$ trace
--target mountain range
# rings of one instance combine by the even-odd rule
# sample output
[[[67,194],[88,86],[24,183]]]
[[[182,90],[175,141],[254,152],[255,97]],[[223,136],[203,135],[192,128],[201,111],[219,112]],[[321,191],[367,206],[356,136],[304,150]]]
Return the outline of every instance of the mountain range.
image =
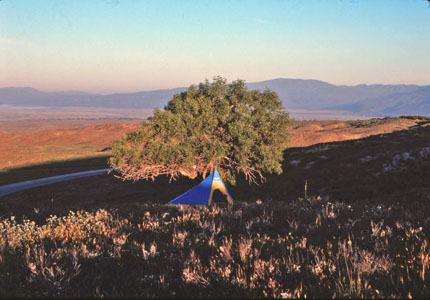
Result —
[[[268,89],[277,92],[286,109],[296,110],[319,111],[323,110],[340,111],[358,115],[379,117],[384,116],[415,115],[430,115],[430,86],[406,85],[367,85],[363,84],[354,86],[336,85],[316,80],[290,79],[281,78],[247,84],[248,88],[261,90]],[[174,94],[184,91],[186,87],[130,93],[118,93],[106,95],[89,93],[77,91],[49,92],[42,91],[32,88],[9,87],[0,89],[0,104],[7,105],[29,107],[89,107],[133,109],[146,109],[163,108]]]

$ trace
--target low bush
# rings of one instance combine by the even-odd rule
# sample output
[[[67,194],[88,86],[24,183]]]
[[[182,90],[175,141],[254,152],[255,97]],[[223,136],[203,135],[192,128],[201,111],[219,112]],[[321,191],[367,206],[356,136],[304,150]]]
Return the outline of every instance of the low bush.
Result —
[[[51,216],[41,225],[29,220],[18,222],[12,217],[0,220],[0,297],[20,296],[45,297],[165,297],[169,296],[190,297],[374,297],[430,297],[430,278],[428,270],[430,265],[429,234],[428,230],[430,218],[415,219],[399,205],[349,205],[315,197],[287,203],[277,202],[245,204],[237,204],[233,207],[178,207],[154,205],[145,207],[139,216],[120,217],[115,211],[72,212],[62,217]]]

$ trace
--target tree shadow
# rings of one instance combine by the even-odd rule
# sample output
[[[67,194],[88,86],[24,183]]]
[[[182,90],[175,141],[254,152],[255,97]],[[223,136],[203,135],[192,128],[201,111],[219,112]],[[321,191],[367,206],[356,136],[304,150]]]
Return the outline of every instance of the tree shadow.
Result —
[[[391,160],[396,153],[402,153],[427,146],[430,138],[430,127],[426,126],[353,140],[318,144],[307,147],[291,148],[284,151],[283,174],[267,175],[267,181],[259,185],[249,185],[243,176],[239,176],[236,186],[226,186],[235,201],[243,202],[268,201],[293,201],[304,196],[305,182],[307,182],[307,194],[325,196],[344,202],[361,201],[407,201],[412,190],[419,199],[427,199],[430,194],[428,183],[430,176],[429,161],[413,160],[405,162],[406,169],[386,173],[382,172],[384,165]],[[64,214],[71,210],[117,209],[120,214],[137,214],[145,205],[158,204],[165,204],[199,183],[201,178],[191,180],[183,176],[172,182],[165,176],[160,176],[154,181],[140,181],[136,182],[124,181],[115,177],[114,173],[76,179],[39,187],[14,193],[0,198],[0,217],[7,217],[13,215],[42,221],[51,214]],[[95,169],[107,168],[107,156],[53,162],[13,169],[0,173],[0,180],[4,179],[17,182],[25,180]],[[367,162],[361,160],[367,157],[372,159]],[[291,161],[300,161],[296,166]]]
[[[235,200],[239,199],[250,202],[259,200],[292,201],[305,196],[305,185],[307,181],[307,195],[314,195],[327,196],[335,200],[344,202],[363,201],[380,201],[385,202],[408,201],[411,191],[418,192],[423,199],[430,196],[430,189],[427,182],[430,177],[430,161],[419,158],[418,153],[420,149],[427,147],[430,136],[430,126],[422,127],[423,126],[384,134],[380,134],[354,140],[316,144],[311,146],[291,148],[284,151],[283,173],[279,175],[275,174],[267,175],[267,181],[259,185],[249,185],[242,175],[237,181],[237,185],[229,188],[230,192]],[[392,162],[394,155],[409,152],[415,159],[401,161],[401,165],[392,172],[384,172],[384,166]]]
[[[144,205],[155,203],[166,203],[198,183],[199,179],[193,180],[182,177],[172,182],[165,176],[161,176],[153,181],[140,181],[136,182],[124,181],[116,177],[117,173],[111,172],[110,174],[106,174],[81,178],[47,185],[21,191],[0,197],[0,217],[7,217],[13,215],[19,217],[24,216],[42,220],[52,214],[64,214],[71,210],[95,210],[100,208],[109,209],[116,209],[120,212],[127,213],[133,213]],[[52,162],[8,170],[0,174],[0,181],[4,184],[89,170],[108,168],[107,157],[98,157]]]

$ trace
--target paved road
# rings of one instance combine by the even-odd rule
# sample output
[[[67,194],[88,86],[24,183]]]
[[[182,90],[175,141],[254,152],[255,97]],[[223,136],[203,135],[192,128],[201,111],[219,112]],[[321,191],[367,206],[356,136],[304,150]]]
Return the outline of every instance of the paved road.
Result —
[[[32,188],[58,182],[70,180],[79,178],[84,177],[99,175],[105,173],[106,173],[114,168],[110,168],[106,169],[103,169],[74,173],[44,178],[17,183],[0,186],[0,197],[19,191],[26,189]]]

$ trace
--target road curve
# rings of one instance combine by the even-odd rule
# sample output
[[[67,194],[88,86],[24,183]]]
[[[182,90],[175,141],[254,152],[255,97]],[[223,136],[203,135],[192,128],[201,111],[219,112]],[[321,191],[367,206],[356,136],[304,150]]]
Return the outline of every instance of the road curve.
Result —
[[[0,186],[0,197],[19,191],[26,189],[32,188],[58,182],[70,180],[79,178],[84,177],[99,175],[107,172],[113,170],[113,168],[106,168],[108,169],[103,169],[87,171],[74,173],[63,175],[56,176],[33,180],[17,183]]]

